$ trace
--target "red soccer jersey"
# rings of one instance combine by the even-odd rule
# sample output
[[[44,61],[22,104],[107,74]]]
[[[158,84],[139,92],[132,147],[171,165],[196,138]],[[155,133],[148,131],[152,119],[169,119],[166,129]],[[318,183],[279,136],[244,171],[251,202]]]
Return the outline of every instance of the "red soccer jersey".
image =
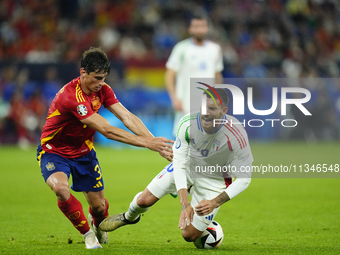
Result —
[[[61,155],[67,158],[74,158],[82,156],[88,153],[93,147],[93,137],[96,131],[93,129],[83,124],[80,120],[87,118],[95,113],[97,113],[102,104],[107,107],[119,102],[111,88],[106,84],[97,92],[93,92],[90,96],[83,92],[80,83],[80,76],[67,84],[59,91],[52,102],[48,112],[45,125],[42,131],[41,140],[41,144],[44,151]]]

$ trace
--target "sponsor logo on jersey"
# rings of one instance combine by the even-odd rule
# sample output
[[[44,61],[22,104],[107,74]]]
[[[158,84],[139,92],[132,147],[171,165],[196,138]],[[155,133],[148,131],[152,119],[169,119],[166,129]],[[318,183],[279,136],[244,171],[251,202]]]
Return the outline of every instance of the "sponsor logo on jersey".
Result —
[[[88,111],[85,105],[81,104],[77,106],[77,111],[80,116],[84,116],[86,115]]]
[[[49,171],[51,171],[55,170],[55,166],[53,162],[48,162],[46,165],[46,169]]]
[[[176,149],[180,148],[181,144],[181,140],[177,137],[176,139],[175,146]]]

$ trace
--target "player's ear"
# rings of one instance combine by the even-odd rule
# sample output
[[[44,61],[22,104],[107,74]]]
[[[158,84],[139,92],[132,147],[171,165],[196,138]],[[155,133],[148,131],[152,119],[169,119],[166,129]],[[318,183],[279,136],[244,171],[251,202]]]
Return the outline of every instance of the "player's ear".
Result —
[[[223,107],[223,115],[225,115],[227,113],[228,109],[227,105],[226,107]]]
[[[81,76],[86,74],[86,72],[84,68],[80,68],[80,74]]]

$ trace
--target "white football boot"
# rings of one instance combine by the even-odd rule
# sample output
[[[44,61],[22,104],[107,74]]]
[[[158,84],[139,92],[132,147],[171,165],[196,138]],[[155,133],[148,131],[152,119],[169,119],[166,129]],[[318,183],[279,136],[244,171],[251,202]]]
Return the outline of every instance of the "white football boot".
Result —
[[[131,222],[126,219],[124,213],[120,213],[108,217],[105,219],[100,223],[98,228],[104,231],[113,231],[118,228],[125,225],[135,224],[139,222],[140,218],[140,214],[137,219]]]
[[[95,226],[93,222],[93,218],[91,214],[89,214],[88,217],[89,222],[95,234],[95,235],[99,241],[99,243],[103,244],[103,243],[107,244],[109,240],[108,235],[108,233],[99,229]]]
[[[83,236],[85,240],[86,249],[95,249],[102,248],[102,247],[99,242],[94,232],[90,229],[87,233],[83,235]]]

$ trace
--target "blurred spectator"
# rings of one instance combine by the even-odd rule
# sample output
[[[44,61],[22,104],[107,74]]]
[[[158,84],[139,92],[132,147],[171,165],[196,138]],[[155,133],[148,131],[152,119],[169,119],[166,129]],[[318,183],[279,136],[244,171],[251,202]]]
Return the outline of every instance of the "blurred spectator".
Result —
[[[263,74],[268,75],[279,74],[288,77],[300,77],[306,65],[314,68],[321,77],[339,77],[340,47],[340,2],[333,0],[282,0],[260,1],[256,0],[184,1],[177,0],[169,1],[144,1],[138,0],[118,1],[91,1],[85,0],[59,1],[55,0],[41,1],[36,0],[18,1],[1,1],[0,26],[0,60],[12,59],[34,63],[41,63],[61,61],[71,62],[78,61],[81,52],[90,46],[101,46],[111,58],[132,59],[147,62],[152,60],[167,59],[174,43],[187,37],[185,24],[193,13],[199,11],[207,14],[211,19],[213,31],[212,36],[220,41],[227,64],[242,64],[246,76]],[[255,63],[249,63],[248,59],[252,57],[256,51]],[[280,70],[272,71],[272,65],[281,66]],[[233,69],[227,70],[233,77]]]
[[[62,85],[58,78],[57,69],[52,67],[46,70],[46,81],[31,81],[29,77],[38,72],[28,73],[27,65],[51,64],[56,65],[78,63],[81,53],[90,46],[99,46],[104,49],[111,60],[121,66],[128,66],[132,63],[146,67],[149,63],[158,62],[163,66],[176,42],[187,38],[186,23],[193,13],[203,12],[211,19],[211,37],[221,45],[225,66],[224,77],[242,78],[246,77],[271,78],[310,78],[308,88],[320,99],[312,104],[320,104],[325,113],[315,108],[315,118],[322,116],[329,127],[312,127],[316,138],[336,137],[340,115],[340,100],[338,96],[340,89],[323,89],[324,84],[316,82],[315,78],[340,77],[340,0],[272,0],[268,1],[244,0],[183,1],[179,0],[165,1],[152,0],[148,1],[140,0],[115,1],[103,0],[96,1],[84,0],[32,0],[26,1],[8,0],[0,2],[0,96],[0,123],[2,117],[2,127],[12,131],[10,126],[19,123],[7,115],[8,107],[11,101],[11,116],[21,108],[18,98],[23,97],[23,103],[27,109],[27,101],[43,97],[39,102],[49,104]],[[336,102],[331,109],[323,104],[332,100]],[[11,119],[12,124],[5,125],[5,120]],[[41,88],[41,96],[35,93]],[[14,140],[8,135],[8,140]]]
[[[5,135],[4,130],[4,125],[7,118],[9,114],[10,110],[10,106],[9,102],[8,102],[3,99],[1,89],[0,92],[0,144],[2,141],[2,137]]]
[[[17,74],[17,66],[13,65],[8,65],[10,66],[5,66],[2,70],[2,72],[0,82],[0,89],[2,92],[3,99],[8,102],[9,102],[16,89],[15,78]]]
[[[50,105],[55,96],[60,89],[61,89],[62,85],[61,81],[58,78],[58,71],[56,67],[52,66],[50,67],[48,67],[45,72],[45,80],[42,85],[42,96],[43,96],[46,103],[46,105]]]

